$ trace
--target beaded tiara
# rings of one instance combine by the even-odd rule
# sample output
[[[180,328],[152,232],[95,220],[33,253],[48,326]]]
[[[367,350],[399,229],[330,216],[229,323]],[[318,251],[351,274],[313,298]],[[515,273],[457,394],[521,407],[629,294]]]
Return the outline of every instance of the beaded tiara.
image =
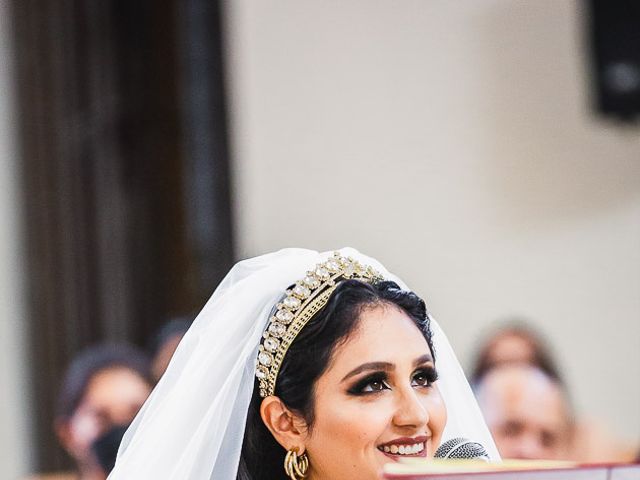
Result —
[[[263,398],[274,394],[278,373],[283,360],[290,346],[302,329],[315,314],[325,306],[336,287],[338,282],[347,279],[355,279],[369,283],[382,280],[382,276],[370,266],[363,265],[351,257],[344,257],[338,252],[334,252],[333,256],[326,261],[319,264],[301,280],[295,283],[293,287],[285,291],[286,295],[281,302],[276,305],[274,314],[270,319],[259,348],[255,374],[259,382],[259,394]]]

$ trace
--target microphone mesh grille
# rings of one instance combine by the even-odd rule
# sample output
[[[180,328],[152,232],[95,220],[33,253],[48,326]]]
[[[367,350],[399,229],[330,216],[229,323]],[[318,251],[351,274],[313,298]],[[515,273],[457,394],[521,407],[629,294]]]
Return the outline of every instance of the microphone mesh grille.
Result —
[[[489,460],[489,456],[485,449],[481,444],[462,438],[455,438],[445,442],[435,451],[435,458],[465,459],[480,459]]]

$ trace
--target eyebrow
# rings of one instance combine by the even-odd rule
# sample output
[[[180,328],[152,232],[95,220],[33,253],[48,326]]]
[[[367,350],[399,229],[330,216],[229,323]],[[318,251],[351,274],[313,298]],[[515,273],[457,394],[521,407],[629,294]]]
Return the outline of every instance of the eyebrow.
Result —
[[[395,366],[393,363],[385,362],[368,362],[370,363],[365,363],[357,367],[345,375],[341,381],[342,382],[354,376],[366,371],[376,370],[378,371],[382,370],[387,372],[393,370]],[[429,354],[424,354],[414,360],[413,364],[414,368],[424,363],[433,362],[433,357]]]

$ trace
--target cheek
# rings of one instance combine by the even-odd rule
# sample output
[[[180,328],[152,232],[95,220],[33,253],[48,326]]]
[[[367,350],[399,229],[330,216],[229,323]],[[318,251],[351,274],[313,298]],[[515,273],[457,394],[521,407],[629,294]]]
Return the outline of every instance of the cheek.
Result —
[[[390,407],[383,401],[368,402],[355,400],[325,400],[316,407],[314,426],[306,444],[312,468],[317,476],[329,478],[370,479],[379,478],[378,472],[381,467],[376,446],[380,441],[381,436],[388,430],[392,418]]]
[[[80,449],[84,450],[88,449],[90,445],[99,435],[101,431],[101,426],[99,421],[92,415],[88,413],[77,413],[74,417],[70,425],[70,429],[74,444]]]
[[[429,415],[429,420],[428,424],[432,435],[432,440],[436,449],[441,442],[442,435],[447,421],[447,410],[443,399],[439,391],[436,386],[436,390],[432,394],[428,396],[425,406]]]
[[[323,438],[324,443],[339,446],[343,449],[347,448],[351,451],[362,450],[375,445],[380,436],[385,430],[389,424],[391,416],[388,408],[384,408],[384,402],[374,402],[370,404],[366,402],[336,402],[326,402],[324,409],[318,409],[313,432],[317,434],[317,439]]]

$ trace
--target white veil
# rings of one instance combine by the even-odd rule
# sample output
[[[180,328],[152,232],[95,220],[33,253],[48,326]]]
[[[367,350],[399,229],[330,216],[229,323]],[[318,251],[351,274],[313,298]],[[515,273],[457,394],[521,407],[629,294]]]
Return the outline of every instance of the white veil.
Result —
[[[259,341],[267,323],[270,310],[287,287],[303,277],[307,271],[328,258],[332,252],[321,253],[302,249],[286,249],[239,262],[231,270],[215,291],[181,342],[164,375],[126,433],[119,450],[117,462],[108,480],[213,480],[236,480],[247,412],[254,385],[255,362]],[[448,410],[448,419],[443,438],[464,437],[483,444],[492,459],[499,459],[498,453],[459,363],[447,339],[437,323],[432,319],[433,340],[439,377],[438,384]],[[350,248],[344,248],[340,252],[374,268],[386,278],[396,281],[405,289],[405,284],[389,272],[378,262]]]

